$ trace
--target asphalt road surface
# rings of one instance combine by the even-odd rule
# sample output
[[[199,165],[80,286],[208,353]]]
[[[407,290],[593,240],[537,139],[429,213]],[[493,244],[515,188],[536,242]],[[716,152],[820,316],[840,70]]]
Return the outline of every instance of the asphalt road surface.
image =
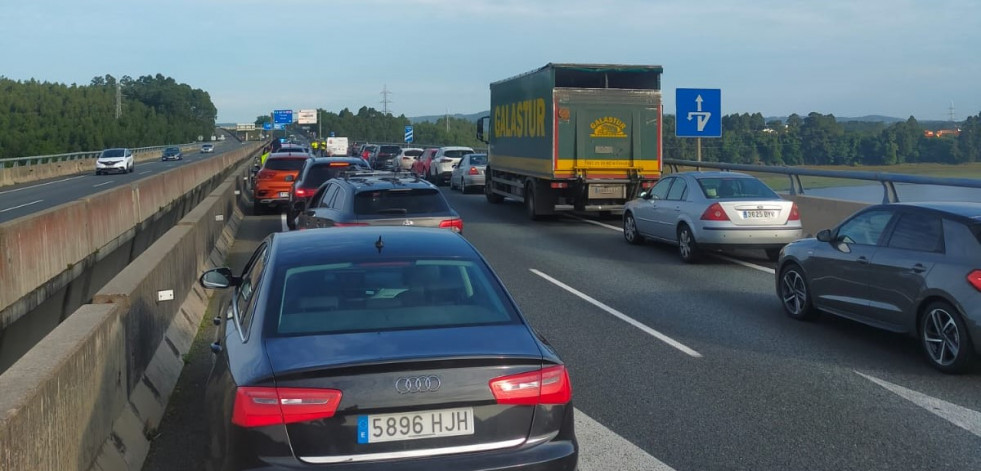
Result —
[[[915,340],[827,316],[810,324],[785,317],[776,298],[772,270],[760,255],[708,257],[698,265],[683,265],[674,248],[656,245],[630,246],[621,238],[618,220],[562,216],[542,222],[529,222],[516,201],[490,206],[480,194],[463,195],[443,189],[464,220],[464,235],[483,253],[515,298],[529,322],[553,344],[568,365],[573,383],[582,470],[919,470],[981,470],[981,371],[953,377],[931,370],[921,358]],[[201,390],[210,365],[208,346],[213,336],[209,313],[199,333],[144,470],[199,469],[206,444]],[[282,217],[247,217],[228,261],[237,271],[264,234],[284,229]]]
[[[201,154],[197,148],[184,152],[184,161],[164,161],[156,160],[137,162],[133,173],[100,175],[95,175],[95,159],[91,159],[91,171],[82,174],[66,176],[24,184],[0,187],[0,223],[39,212],[49,208],[90,196],[97,193],[120,186],[184,165],[211,157],[227,151],[236,149],[243,144],[236,140],[215,141],[215,153]]]

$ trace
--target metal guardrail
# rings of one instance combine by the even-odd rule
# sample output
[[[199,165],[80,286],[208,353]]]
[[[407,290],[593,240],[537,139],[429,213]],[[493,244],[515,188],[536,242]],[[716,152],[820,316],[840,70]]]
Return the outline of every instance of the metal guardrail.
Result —
[[[98,157],[103,150],[95,151],[58,154],[0,159],[0,167],[7,168],[17,166],[25,166],[38,165],[56,162],[91,159]],[[193,143],[177,144],[135,148],[131,148],[134,154],[162,150],[168,147],[172,147],[176,146],[184,148],[184,147],[197,145],[200,143]]]
[[[883,187],[883,203],[895,203],[900,201],[894,183],[900,183],[934,185],[973,188],[981,189],[981,179],[957,178],[927,177],[904,174],[881,172],[819,170],[802,168],[736,164],[669,159],[664,159],[663,164],[669,165],[674,172],[678,171],[679,167],[712,168],[727,171],[740,171],[779,174],[787,175],[790,180],[789,194],[794,195],[802,195],[806,193],[800,179],[801,176],[808,176],[851,179],[880,182]]]

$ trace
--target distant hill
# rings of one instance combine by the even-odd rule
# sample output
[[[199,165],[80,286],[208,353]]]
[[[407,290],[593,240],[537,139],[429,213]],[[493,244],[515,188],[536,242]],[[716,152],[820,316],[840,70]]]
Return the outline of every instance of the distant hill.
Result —
[[[879,122],[889,124],[893,124],[891,123],[906,121],[906,118],[901,118],[879,115],[865,115],[867,116],[855,117],[843,117],[835,116],[836,121],[841,122]],[[781,116],[779,117],[765,117],[765,121],[777,120],[786,123],[788,116]],[[808,114],[799,114],[804,119]]]
[[[459,119],[464,119],[472,122],[476,122],[481,117],[489,115],[490,111],[489,110],[472,114],[462,114],[458,113],[450,115],[451,117]],[[437,115],[413,117],[408,118],[412,123],[427,122],[435,122],[445,117],[445,115]]]

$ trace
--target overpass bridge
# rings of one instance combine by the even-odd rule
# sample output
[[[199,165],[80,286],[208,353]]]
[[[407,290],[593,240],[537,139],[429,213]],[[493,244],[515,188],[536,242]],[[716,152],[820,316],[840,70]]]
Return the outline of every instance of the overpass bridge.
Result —
[[[760,317],[773,305],[772,277],[746,272],[744,267],[717,260],[704,267],[677,266],[671,253],[646,246],[641,254],[611,236],[617,221],[563,219],[539,225],[526,224],[513,204],[489,209],[480,196],[448,195],[467,223],[467,235],[497,269],[536,328],[548,336],[572,366],[580,416],[595,417],[579,428],[624,456],[656,456],[663,469],[721,469],[726,462],[761,469],[801,469],[827,453],[828,447],[799,445],[800,462],[760,443],[794,444],[792,432],[771,436],[758,426],[761,418],[775,427],[797,431],[793,423],[780,418],[792,410],[819,433],[831,434],[850,420],[822,417],[835,407],[866,414],[876,403],[863,398],[848,406],[838,396],[825,401],[805,395],[826,380],[841,388],[886,394],[887,389],[850,371],[875,372],[883,365],[901,379],[981,411],[977,377],[935,389],[914,381],[930,371],[909,366],[909,352],[891,347],[894,339],[838,322],[810,337],[797,325]],[[210,180],[209,190],[184,212],[151,243],[90,296],[71,294],[81,303],[0,377],[0,469],[141,469],[155,436],[185,434],[166,427],[164,414],[206,311],[209,295],[194,282],[202,268],[222,264],[235,243],[243,254],[268,231],[282,230],[279,217],[245,218],[249,203],[242,180],[253,145],[238,149],[45,211],[0,224],[0,307],[40,300],[52,291],[44,286],[92,258],[129,232],[134,238],[144,222]],[[705,358],[690,359],[611,319],[597,316],[595,304],[556,285],[558,281],[610,309],[627,312],[693,343]],[[805,218],[805,231],[814,233],[853,212],[863,204],[792,194]],[[961,433],[921,417],[923,428],[938,438],[924,439],[933,448],[937,439],[966,454],[954,463],[981,463],[975,444],[980,436]],[[866,469],[924,463],[936,453],[910,456],[888,446],[896,455]],[[842,330],[849,336],[872,336],[871,353],[860,353],[861,342],[840,339]],[[871,426],[885,435],[897,416],[911,413],[906,408]],[[158,455],[154,460],[159,469],[179,469]],[[510,260],[519,255],[530,267],[514,267]],[[856,451],[842,449],[841,455],[857,461]],[[658,430],[654,437],[638,421]],[[191,365],[208,360],[190,356]],[[610,429],[623,441],[610,440]]]

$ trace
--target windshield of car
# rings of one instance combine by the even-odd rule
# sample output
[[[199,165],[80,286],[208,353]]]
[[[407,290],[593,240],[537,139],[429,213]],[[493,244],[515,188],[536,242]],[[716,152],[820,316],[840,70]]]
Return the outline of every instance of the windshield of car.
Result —
[[[265,164],[264,168],[271,170],[301,170],[306,160],[307,159],[287,158],[281,158],[279,159],[268,159]]]
[[[520,321],[503,292],[485,265],[476,260],[444,259],[387,259],[383,257],[357,262],[303,265],[276,270],[270,303],[275,329],[272,335],[304,335],[366,331],[379,331],[515,323]]]
[[[354,203],[354,212],[359,215],[406,214],[445,213],[450,209],[438,190],[430,188],[412,189],[369,190],[357,193]]]
[[[335,163],[323,163],[314,165],[308,170],[303,182],[304,187],[318,187],[324,182],[330,179],[338,176],[343,172],[353,170],[352,166],[362,169],[370,169],[367,165],[361,163],[353,164],[346,162],[337,162]]]
[[[467,154],[473,153],[473,150],[445,150],[442,156],[454,158],[459,158]]]
[[[120,157],[124,157],[124,149],[107,149],[102,152],[101,157],[103,158]]]
[[[422,155],[423,151],[421,150],[405,150],[404,152],[403,150],[403,155],[407,156],[416,157]]]
[[[474,154],[470,156],[469,161],[471,165],[487,165],[487,156],[482,154]]]
[[[697,180],[705,197],[711,199],[744,198],[771,199],[779,199],[778,195],[761,181],[754,178],[734,178],[721,177],[717,178],[700,178]]]
[[[168,148],[166,149],[165,149],[164,153],[169,155],[172,154],[176,154],[180,153],[180,150],[177,148]]]
[[[381,146],[379,153],[396,154],[398,154],[401,150],[401,148],[397,146]]]

